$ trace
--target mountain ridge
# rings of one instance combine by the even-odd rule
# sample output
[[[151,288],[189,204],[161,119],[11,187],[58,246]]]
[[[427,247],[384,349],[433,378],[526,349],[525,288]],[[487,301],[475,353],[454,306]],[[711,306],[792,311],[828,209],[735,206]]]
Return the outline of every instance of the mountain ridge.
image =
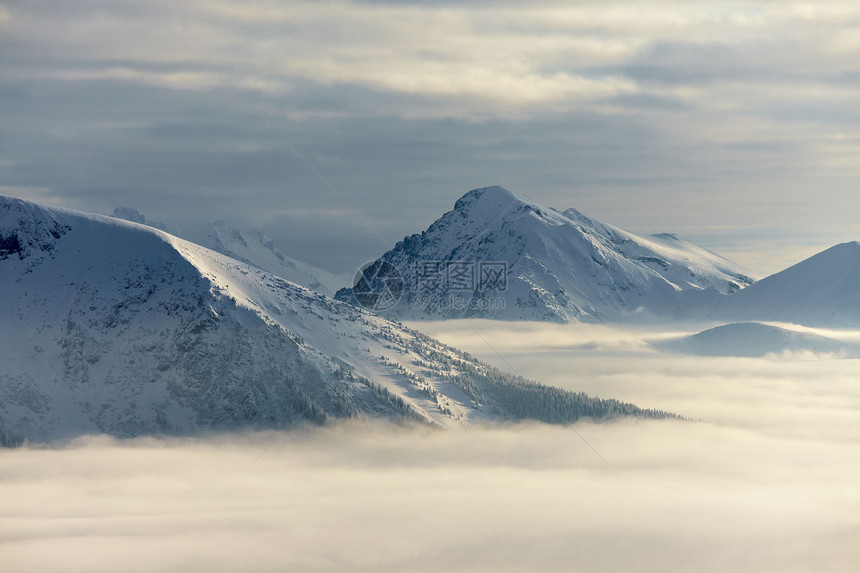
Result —
[[[264,270],[328,296],[333,296],[336,290],[349,281],[347,276],[338,275],[296,259],[286,254],[268,237],[259,229],[244,229],[224,220],[220,220],[213,223],[191,224],[183,224],[165,221],[152,221],[148,219],[136,209],[127,207],[117,207],[113,213],[113,217],[150,226]]]
[[[736,264],[668,233],[642,237],[570,209],[563,212],[540,204],[498,186],[470,190],[448,211],[421,233],[407,236],[378,259],[394,266],[404,279],[403,295],[398,304],[381,312],[386,316],[403,319],[425,319],[469,317],[566,322],[578,320],[597,322],[634,317],[644,311],[663,314],[676,312],[679,301],[675,294],[685,290],[735,292],[753,283],[754,279]],[[447,272],[458,263],[467,263],[473,280],[463,288],[436,287],[429,293],[415,271],[430,263]],[[502,288],[480,288],[480,265],[503,264],[507,281]],[[340,289],[335,298],[356,302],[354,289]],[[496,308],[481,308],[471,302],[499,301]],[[456,309],[451,301],[468,301]]]
[[[761,357],[771,355],[810,353],[848,358],[860,358],[860,345],[809,332],[792,330],[779,326],[757,322],[745,322],[724,324],[687,336],[662,340],[651,345],[657,348],[676,352],[704,356]]]
[[[151,433],[186,434],[202,431],[244,428],[285,428],[304,423],[325,424],[352,417],[405,421],[454,428],[481,422],[529,419],[566,424],[584,416],[603,418],[625,415],[662,417],[669,414],[541,385],[495,369],[422,334],[177,237],[141,224],[0,197],[0,441],[60,439],[91,432],[127,436]]]
[[[742,317],[746,319],[780,321],[815,326],[860,327],[860,241],[850,241],[835,245],[787,268],[762,279],[747,289],[723,300],[715,310],[713,316],[731,319]]]

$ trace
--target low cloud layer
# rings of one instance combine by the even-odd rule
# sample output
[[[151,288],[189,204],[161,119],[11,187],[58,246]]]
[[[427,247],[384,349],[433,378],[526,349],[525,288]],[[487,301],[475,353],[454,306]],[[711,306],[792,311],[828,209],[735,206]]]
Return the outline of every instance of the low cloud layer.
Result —
[[[860,558],[857,445],[860,441],[860,396],[856,387],[857,360],[745,359],[702,359],[661,354],[627,342],[641,338],[643,333],[584,326],[566,329],[577,347],[594,342],[589,352],[541,341],[538,325],[451,322],[443,338],[454,341],[457,329],[468,350],[492,362],[507,361],[520,372],[556,384],[671,409],[706,422],[632,420],[599,424],[581,422],[570,428],[524,425],[447,432],[362,424],[287,433],[232,434],[193,439],[144,439],[120,441],[94,436],[61,447],[20,449],[0,453],[0,539],[0,561],[11,570],[88,572],[163,571],[596,571],[850,571]],[[476,327],[494,350],[467,332]],[[520,353],[510,334],[519,332]]]
[[[60,450],[23,450],[3,454],[4,530],[0,555],[10,570],[53,571],[61,564],[64,571],[383,571],[568,571],[676,571],[849,570],[860,556],[857,546],[856,445],[770,438],[756,433],[704,424],[672,422],[624,422],[604,425],[578,424],[575,429],[610,462],[606,466],[571,428],[526,427],[445,433],[395,432],[390,428],[340,428],[296,436],[271,434],[184,441],[142,440],[120,443],[92,438]]]
[[[654,326],[636,329],[584,324],[548,325],[540,323],[513,323],[474,320],[413,324],[427,333],[494,365],[555,386],[634,402],[641,406],[670,410],[694,419],[701,419],[728,426],[748,429],[778,437],[789,436],[813,440],[819,437],[841,441],[860,443],[860,424],[856,423],[860,409],[860,389],[857,384],[858,360],[803,352],[787,353],[766,358],[705,357],[668,354],[655,350],[649,342],[697,332],[714,324]],[[857,341],[858,332],[801,328],[805,331],[823,334],[847,341]]]

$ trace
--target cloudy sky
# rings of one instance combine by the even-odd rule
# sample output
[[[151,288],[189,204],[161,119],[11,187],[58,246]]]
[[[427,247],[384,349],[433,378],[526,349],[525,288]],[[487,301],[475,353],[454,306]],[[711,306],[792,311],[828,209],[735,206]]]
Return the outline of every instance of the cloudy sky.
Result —
[[[103,213],[122,205],[137,207],[151,219],[200,220],[232,219],[262,226],[294,256],[344,273],[432,222],[469,189],[496,183],[554,207],[571,207],[637,232],[678,232],[765,275],[839,242],[860,239],[860,7],[856,2],[491,2],[232,2],[228,0],[119,2],[106,0],[47,2],[29,0],[0,2],[0,193]]]

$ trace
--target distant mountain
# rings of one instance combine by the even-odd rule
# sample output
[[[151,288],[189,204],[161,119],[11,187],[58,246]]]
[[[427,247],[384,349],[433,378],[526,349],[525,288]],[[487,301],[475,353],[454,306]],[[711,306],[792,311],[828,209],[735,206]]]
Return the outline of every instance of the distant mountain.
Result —
[[[380,258],[380,263],[370,268],[366,281],[338,292],[335,298],[372,307],[385,316],[403,319],[427,319],[473,317],[516,320],[577,321],[599,321],[629,318],[643,312],[673,315],[680,314],[686,299],[677,294],[697,290],[696,304],[709,303],[720,294],[738,291],[755,282],[750,273],[726,259],[669,233],[642,237],[587,216],[575,210],[557,211],[497,186],[471,190],[424,232],[407,237]],[[381,302],[373,297],[379,290],[391,294]]]
[[[266,272],[148,226],[0,197],[0,444],[12,444],[22,439],[47,440],[95,432],[126,436],[154,433],[185,434],[209,429],[280,428],[300,423],[324,424],[350,417],[408,420],[443,427],[458,427],[478,421],[532,419],[561,424],[586,416],[602,418],[624,415],[665,416],[616,401],[597,399],[541,385],[499,371],[437,341],[358,308],[332,300]]]
[[[337,275],[290,257],[280,250],[273,241],[260,230],[255,229],[247,230],[223,221],[199,224],[186,224],[149,220],[136,209],[127,207],[119,207],[114,210],[114,217],[154,227],[174,235],[251,265],[326,295],[333,296],[336,290],[351,282],[352,277]]]
[[[682,353],[706,356],[723,356],[758,357],[786,352],[811,352],[819,354],[830,354],[846,358],[860,358],[860,346],[832,338],[806,332],[800,332],[776,326],[754,322],[721,325],[693,335],[661,341],[653,345],[658,348]]]
[[[712,316],[725,319],[757,320],[789,322],[811,326],[860,327],[860,242],[854,241],[836,245],[793,266],[763,279],[733,296],[721,299]]]

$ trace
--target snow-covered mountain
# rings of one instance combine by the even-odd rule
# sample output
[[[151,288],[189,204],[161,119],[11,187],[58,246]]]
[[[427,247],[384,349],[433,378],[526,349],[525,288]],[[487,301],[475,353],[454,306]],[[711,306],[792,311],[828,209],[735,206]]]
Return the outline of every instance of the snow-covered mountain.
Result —
[[[860,358],[860,345],[808,332],[800,332],[773,325],[754,322],[721,325],[689,336],[664,340],[654,344],[658,348],[689,354],[705,356],[724,356],[757,357],[773,354],[807,352],[819,354],[823,353],[846,358]]]
[[[495,186],[470,191],[424,232],[407,237],[379,259],[393,266],[372,267],[366,282],[338,292],[336,298],[372,307],[385,316],[406,319],[473,317],[517,320],[598,321],[629,318],[644,310],[659,314],[678,314],[688,299],[678,294],[697,290],[696,304],[709,301],[721,294],[736,292],[755,282],[750,273],[720,256],[668,233],[643,237],[589,217],[573,209],[560,212]],[[393,291],[383,304],[366,294],[388,289]],[[391,289],[393,275],[403,279]]]
[[[664,415],[612,400],[601,400],[541,385],[500,372],[430,338],[358,308],[331,299],[266,272],[148,226],[0,197],[0,442],[7,444],[21,438],[44,440],[100,431],[125,437],[150,432],[181,433],[242,427],[275,428],[302,422],[323,424],[344,417],[407,419],[443,427],[456,427],[482,420],[532,419],[566,423],[581,416]]]
[[[337,289],[351,282],[351,276],[334,274],[288,256],[277,247],[273,240],[257,229],[243,229],[224,221],[218,221],[214,223],[190,224],[149,220],[136,209],[127,207],[119,207],[114,210],[114,217],[154,227],[197,244],[251,265],[328,296],[333,296]]]
[[[851,327],[860,327],[860,242],[854,241],[836,245],[782,271],[764,278],[748,288],[732,296],[721,299],[712,316],[727,319],[778,321],[814,326]]]

